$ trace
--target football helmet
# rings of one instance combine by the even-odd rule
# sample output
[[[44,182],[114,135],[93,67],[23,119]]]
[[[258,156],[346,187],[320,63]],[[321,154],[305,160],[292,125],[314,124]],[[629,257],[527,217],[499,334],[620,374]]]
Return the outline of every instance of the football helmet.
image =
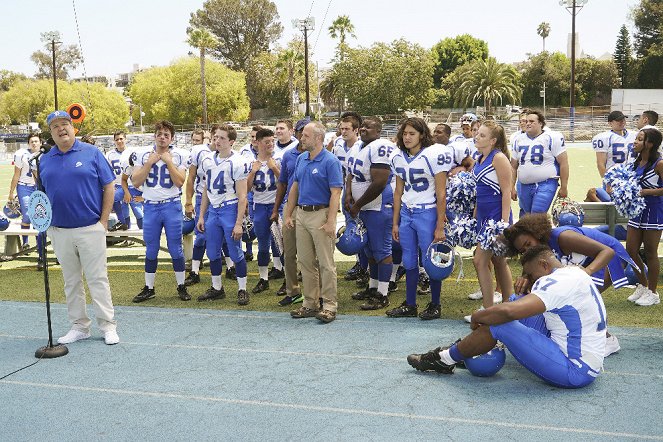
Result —
[[[453,272],[455,253],[454,249],[448,242],[433,242],[428,248],[425,256],[423,259],[424,268],[430,279],[442,281],[448,277]]]
[[[0,216],[0,231],[4,231],[5,230],[9,227],[10,223],[9,219],[3,216]]]
[[[17,195],[13,200],[6,203],[3,209],[3,212],[7,218],[14,219],[21,217],[20,205]]]
[[[556,226],[572,226],[581,227],[584,222],[584,211],[580,205],[568,198],[557,198],[553,204],[552,209],[552,215],[553,221]]]
[[[189,217],[183,214],[182,234],[185,235],[189,234],[193,232],[196,224],[195,219]]]
[[[498,345],[488,352],[484,354],[472,357],[464,360],[465,365],[472,375],[480,377],[489,377],[494,375],[504,366],[506,355],[502,345]]]
[[[337,232],[336,247],[342,254],[350,256],[357,254],[367,245],[368,241],[367,231],[361,220],[357,218],[349,220],[346,225],[341,227]]]

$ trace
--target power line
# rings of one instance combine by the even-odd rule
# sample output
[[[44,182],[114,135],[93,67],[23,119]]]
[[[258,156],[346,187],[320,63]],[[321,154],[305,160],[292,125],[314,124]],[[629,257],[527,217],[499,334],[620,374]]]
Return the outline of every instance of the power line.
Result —
[[[95,126],[94,123],[94,115],[88,78],[86,70],[85,58],[84,56],[81,37],[80,34],[79,23],[77,18],[77,14],[75,0],[72,0],[72,3],[76,28],[81,55],[83,67],[83,72],[86,84],[88,99],[88,104],[90,108],[90,115],[93,131]]]
[[[315,3],[315,0],[312,0],[311,4],[307,17],[311,15],[312,10]]]
[[[332,2],[332,0],[329,0],[329,2],[324,15],[323,18],[322,22],[320,25],[319,31],[314,44],[312,52],[315,52],[315,48],[317,47],[317,43],[322,31],[323,30],[325,21]]]

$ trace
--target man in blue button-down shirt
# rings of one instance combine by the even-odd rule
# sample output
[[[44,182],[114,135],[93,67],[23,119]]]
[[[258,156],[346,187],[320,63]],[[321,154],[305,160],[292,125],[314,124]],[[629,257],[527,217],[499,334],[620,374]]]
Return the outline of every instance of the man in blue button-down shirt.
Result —
[[[111,345],[119,343],[107,271],[106,248],[106,228],[114,197],[114,173],[103,155],[95,146],[76,140],[70,115],[63,111],[56,111],[47,116],[47,123],[56,146],[41,158],[38,174],[53,208],[51,227],[47,230],[55,253],[61,265],[69,319],[72,324],[71,330],[64,336],[58,339],[59,344],[67,344],[89,338],[91,321],[86,312],[86,298],[82,278],[84,272],[92,300],[99,328],[104,335],[105,344]]]
[[[336,232],[336,219],[343,182],[341,166],[335,155],[323,148],[325,128],[319,121],[306,124],[300,141],[306,151],[297,158],[294,180],[288,196],[288,201],[285,212],[285,227],[291,229],[296,227],[292,217],[293,211],[297,205],[296,236],[298,262],[302,271],[304,299],[302,307],[290,313],[293,318],[315,317],[321,321],[327,323],[335,320],[337,308],[337,280],[335,263],[333,257]],[[318,309],[319,297],[323,300],[322,310]],[[318,266],[314,265],[317,259]]]

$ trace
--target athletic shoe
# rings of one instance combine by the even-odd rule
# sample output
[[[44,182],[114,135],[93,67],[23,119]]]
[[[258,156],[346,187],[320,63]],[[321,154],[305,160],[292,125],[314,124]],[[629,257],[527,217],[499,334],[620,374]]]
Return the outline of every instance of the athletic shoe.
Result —
[[[177,290],[178,296],[182,301],[187,301],[191,300],[191,297],[187,290],[186,286],[183,284],[177,286]]]
[[[441,308],[440,304],[433,304],[431,301],[426,307],[426,309],[419,314],[419,318],[423,320],[439,319],[441,315]]]
[[[276,293],[277,296],[285,296],[287,293],[286,284],[284,281],[282,285]]]
[[[659,294],[652,291],[646,288],[646,291],[640,298],[635,301],[635,304],[641,306],[648,306],[655,305],[660,303],[660,298]]]
[[[279,279],[283,279],[285,276],[284,271],[272,267],[272,268],[268,273],[268,280]]]
[[[198,273],[191,271],[187,277],[184,282],[184,285],[188,287],[189,286],[196,284],[200,282],[200,278],[199,273]]]
[[[418,313],[417,305],[412,306],[407,304],[407,301],[404,301],[400,306],[390,310],[386,310],[386,315],[390,317],[396,318],[403,317],[416,317]]]
[[[70,344],[80,340],[82,340],[90,338],[90,333],[75,329],[71,329],[67,334],[57,339],[58,344]]]
[[[361,270],[363,271],[361,272],[356,280],[356,287],[359,288],[363,288],[368,286],[369,280],[369,275],[368,271]]]
[[[405,276],[406,272],[405,268],[401,265],[400,265],[397,270],[396,277],[396,282],[398,282]]]
[[[354,300],[366,300],[377,294],[377,288],[367,288],[363,290],[352,295],[351,298]]]
[[[615,335],[611,335],[606,337],[606,344],[604,352],[604,357],[607,357],[614,353],[618,352],[621,348],[619,344],[618,340]]]
[[[247,251],[247,252],[244,253],[245,260],[248,262],[253,261],[254,257],[253,253]]]
[[[155,292],[154,288],[151,289],[147,287],[149,286],[144,286],[144,287],[140,293],[133,298],[132,302],[137,303],[139,303],[155,297]]]
[[[248,305],[250,301],[248,292],[245,290],[239,290],[237,293],[237,301],[238,305]]]
[[[231,280],[235,280],[236,278],[236,271],[234,266],[226,269],[225,276],[225,278]]]
[[[315,315],[316,319],[317,319],[324,323],[329,323],[335,320],[336,318],[336,312],[335,312],[325,309],[322,310]]]
[[[389,307],[389,300],[388,296],[384,296],[379,292],[376,291],[374,295],[371,297],[364,303],[360,305],[360,310],[377,310],[383,308]]]
[[[481,290],[477,290],[479,291],[472,293],[468,295],[468,299],[475,300],[482,300],[483,296]],[[493,298],[494,303],[500,303],[503,301],[503,297],[501,293],[497,292],[494,292],[494,300]]]
[[[428,275],[424,272],[420,272],[419,275],[417,294],[420,295],[426,295],[430,294],[430,281]]]
[[[419,371],[433,371],[445,374],[452,374],[454,370],[455,365],[448,365],[442,362],[439,354],[443,349],[439,347],[424,354],[412,354],[407,357],[408,364]]]
[[[104,341],[106,345],[114,345],[119,343],[120,341],[119,337],[116,331],[114,330],[109,330],[104,333]]]
[[[497,304],[502,302],[503,300],[503,296],[502,294],[498,292],[494,292],[494,296],[493,300],[494,304]]]
[[[648,288],[640,284],[637,284],[635,290],[632,295],[631,295],[626,299],[631,302],[635,302],[642,297],[643,293],[644,295],[647,289]]]
[[[108,229],[111,232],[120,231],[124,231],[128,230],[128,226],[126,224],[122,223],[118,223]]]
[[[398,285],[395,281],[391,281],[389,282],[388,291],[390,293],[398,290]]]
[[[256,294],[264,291],[269,289],[269,284],[268,280],[262,279],[260,279],[256,285],[252,290],[251,293]]]
[[[314,317],[318,314],[319,310],[307,308],[307,307],[302,306],[296,310],[291,311],[290,313],[291,317],[296,319],[305,318],[309,318]]]
[[[344,280],[349,281],[353,281],[357,279],[361,271],[361,267],[358,261],[352,268],[351,268],[347,271],[344,277]]]
[[[207,289],[205,293],[197,298],[197,302],[201,302],[209,300],[214,300],[221,299],[225,298],[225,291],[223,287],[219,290],[214,289],[214,287],[211,287]]]
[[[471,318],[472,314],[465,316],[464,317],[465,322],[470,323],[471,323]],[[484,310],[484,307],[482,306],[476,311],[479,311]]]
[[[287,295],[282,299],[277,303],[281,306],[286,306],[300,302],[303,302],[303,296],[300,294],[296,294],[292,296]]]

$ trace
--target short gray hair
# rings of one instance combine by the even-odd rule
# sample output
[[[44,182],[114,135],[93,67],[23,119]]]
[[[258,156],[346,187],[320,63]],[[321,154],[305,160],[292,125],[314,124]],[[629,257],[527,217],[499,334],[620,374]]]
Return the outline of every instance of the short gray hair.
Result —
[[[309,123],[306,125],[312,128],[314,136],[315,136],[316,140],[320,140],[323,143],[326,131],[325,127],[321,122],[317,121],[313,121]]]

